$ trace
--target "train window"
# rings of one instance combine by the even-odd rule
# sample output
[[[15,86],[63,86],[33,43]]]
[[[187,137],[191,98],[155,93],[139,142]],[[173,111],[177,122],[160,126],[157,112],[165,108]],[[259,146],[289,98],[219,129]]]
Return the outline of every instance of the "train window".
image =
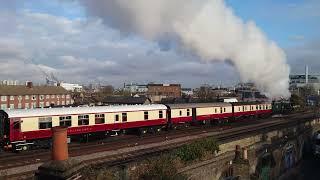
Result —
[[[78,125],[89,125],[89,115],[79,115],[78,118]]]
[[[245,107],[243,105],[242,107],[243,111],[245,111]]]
[[[21,121],[15,121],[13,124],[13,129],[20,130],[21,123],[19,122]]]
[[[190,116],[190,109],[187,109],[187,116]]]
[[[258,110],[258,105],[256,105],[256,110]]]
[[[119,114],[115,115],[115,122],[118,122],[119,120],[119,115],[117,115]]]
[[[259,107],[260,111],[262,108],[261,104]]]
[[[224,108],[224,112],[226,112],[226,108]]]
[[[241,107],[239,107],[238,109],[239,113],[241,111]]]
[[[182,115],[182,111],[180,109],[179,114],[181,117]]]
[[[163,111],[159,111],[159,118],[163,118]]]
[[[95,114],[95,124],[104,124],[105,122],[105,115],[103,114]]]
[[[217,113],[217,109],[215,107],[215,113]]]
[[[220,109],[220,113],[223,113],[222,108],[221,106]]]
[[[148,112],[146,110],[144,113],[144,120],[148,120]]]
[[[71,126],[71,116],[62,116],[60,117],[59,118],[60,122],[59,125],[62,126]]]
[[[40,117],[39,120],[39,129],[47,129],[52,127],[52,117]]]
[[[122,113],[122,122],[127,122],[127,113]]]

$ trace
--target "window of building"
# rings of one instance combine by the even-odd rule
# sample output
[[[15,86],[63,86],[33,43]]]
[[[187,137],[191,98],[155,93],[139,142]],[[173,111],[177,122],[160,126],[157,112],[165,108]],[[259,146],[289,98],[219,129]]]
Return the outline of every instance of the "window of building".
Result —
[[[36,100],[36,95],[32,95],[32,100]]]
[[[1,104],[1,109],[3,110],[7,109],[7,104]]]
[[[159,111],[159,119],[163,118],[163,111]]]
[[[148,120],[148,112],[146,110],[144,113],[144,120]]]
[[[14,100],[14,96],[10,96],[10,100]]]
[[[62,95],[62,98],[65,98],[65,95]]]
[[[14,109],[14,104],[10,104],[10,109]]]
[[[66,98],[69,99],[70,97],[69,93],[67,96],[66,94]]]
[[[52,117],[40,117],[39,120],[39,129],[48,129],[52,127]]]
[[[105,115],[103,114],[95,114],[95,124],[104,124],[105,122]]]
[[[60,105],[60,101],[57,101],[57,105]]]
[[[179,114],[181,117],[182,115],[182,111],[180,109]]]
[[[22,108],[22,104],[20,103],[18,103],[18,108],[21,109]]]
[[[64,105],[65,105],[65,101],[62,101],[61,104]]]
[[[65,126],[70,127],[72,123],[71,122],[71,116],[63,116],[59,117],[60,122],[59,125],[61,126]]]
[[[89,115],[79,115],[78,118],[78,125],[89,125]]]
[[[55,95],[51,95],[51,98],[55,98]]]
[[[115,115],[115,122],[118,122],[119,120],[119,115],[117,115],[119,114]]]
[[[122,122],[127,122],[127,113],[122,113]]]
[[[7,96],[1,96],[1,101],[7,101]]]
[[[71,103],[70,102],[68,99],[66,102],[67,105]]]
[[[60,98],[60,95],[56,95],[57,98]]]
[[[37,106],[36,102],[33,102],[32,104],[32,108],[36,108]]]
[[[187,109],[187,116],[190,116],[190,109]]]
[[[48,102],[46,102],[46,107],[49,107],[50,105],[50,103]]]
[[[29,95],[25,95],[25,100],[29,100]]]
[[[44,100],[44,95],[40,95],[40,100]]]
[[[20,96],[22,95],[18,96],[18,100],[21,101],[22,100],[22,96]]]
[[[45,107],[44,106],[44,102],[41,102],[39,103],[41,108]]]
[[[25,103],[25,108],[28,109],[29,107],[29,103]]]

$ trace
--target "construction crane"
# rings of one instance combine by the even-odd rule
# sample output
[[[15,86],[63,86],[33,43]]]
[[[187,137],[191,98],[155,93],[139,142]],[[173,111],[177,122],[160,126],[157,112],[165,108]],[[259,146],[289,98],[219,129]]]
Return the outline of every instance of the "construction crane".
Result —
[[[35,64],[33,65],[37,66],[38,70],[45,76],[47,86],[48,85],[57,85],[61,83],[61,81],[59,81],[57,77],[52,73],[54,72],[52,72],[49,74],[40,67],[42,66],[40,66],[31,58],[29,59],[25,59],[28,60],[32,63],[30,64]]]

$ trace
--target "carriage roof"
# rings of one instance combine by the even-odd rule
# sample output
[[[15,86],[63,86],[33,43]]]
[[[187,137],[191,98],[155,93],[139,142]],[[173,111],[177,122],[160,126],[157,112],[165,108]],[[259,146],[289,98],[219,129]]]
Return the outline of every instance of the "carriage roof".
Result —
[[[153,104],[149,105],[129,105],[109,106],[105,106],[83,107],[71,107],[51,108],[47,108],[25,109],[14,109],[10,110],[10,109],[4,111],[8,114],[9,119],[10,118],[21,117],[52,116],[65,115],[84,114],[107,113],[120,112],[141,111],[163,110],[165,110],[168,108],[164,105],[158,104]]]
[[[213,107],[227,107],[232,105],[230,103],[226,103],[220,102],[222,103],[191,103],[175,104],[167,104],[167,107],[168,105],[171,109],[188,108],[196,108]]]

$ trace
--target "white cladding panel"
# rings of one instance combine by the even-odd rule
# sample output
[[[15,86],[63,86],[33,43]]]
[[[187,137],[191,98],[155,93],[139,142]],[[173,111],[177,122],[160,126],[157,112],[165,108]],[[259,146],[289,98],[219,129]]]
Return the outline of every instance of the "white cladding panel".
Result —
[[[164,110],[155,110],[151,111],[142,111],[126,112],[127,114],[127,121],[125,122],[144,121],[148,121],[152,120],[159,119],[159,111],[162,111],[162,119],[166,119],[166,111]],[[27,118],[21,118],[21,130],[22,132],[39,130],[39,117],[31,117]],[[108,113],[104,114],[105,116],[105,124],[123,123],[122,122],[122,117],[123,113],[121,112],[117,112],[113,113]],[[71,121],[72,126],[70,127],[78,127],[78,115],[71,115]],[[61,116],[51,116],[52,118],[52,126],[59,126],[60,121],[59,118]],[[95,114],[89,114],[89,125],[95,125]],[[148,112],[148,120],[144,120],[144,112]],[[120,120],[116,121],[115,120],[115,116],[118,115]]]
[[[8,113],[9,118],[22,117],[27,117],[38,116],[36,117],[45,116],[53,116],[85,114],[106,113],[119,112],[142,111],[162,110],[166,110],[168,108],[164,105],[158,104],[153,104],[149,105],[135,105],[113,106],[107,106],[85,107],[76,107],[54,108],[49,108],[27,109],[18,109],[6,110],[7,115]]]
[[[220,114],[221,112],[221,108],[222,108],[222,113],[232,113],[232,106],[226,106],[222,107],[212,107],[202,108],[197,108],[197,115],[201,115],[216,114]]]
[[[192,116],[192,108],[188,108],[186,109],[182,108],[184,109],[172,109],[171,112],[171,118],[183,117],[187,117],[187,113],[188,109],[189,109],[189,116]],[[180,116],[180,112],[181,110],[181,114]]]

